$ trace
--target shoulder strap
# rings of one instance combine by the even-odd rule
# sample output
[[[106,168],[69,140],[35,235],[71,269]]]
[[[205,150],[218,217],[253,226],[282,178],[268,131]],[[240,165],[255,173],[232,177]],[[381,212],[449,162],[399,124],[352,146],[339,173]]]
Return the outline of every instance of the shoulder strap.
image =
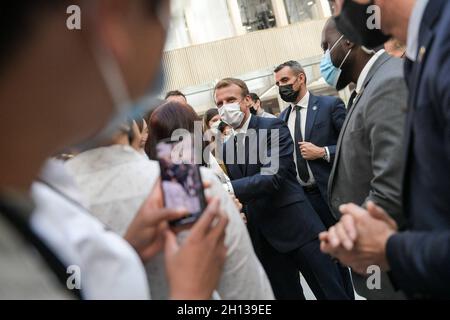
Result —
[[[51,269],[58,279],[61,285],[69,291],[76,298],[81,300],[82,297],[80,290],[69,290],[66,285],[67,277],[66,266],[61,261],[49,248],[31,229],[27,220],[23,219],[21,215],[16,213],[14,208],[0,201],[0,216],[2,216],[15,228],[17,232],[21,234],[23,238],[35,248],[39,253],[50,269]]]

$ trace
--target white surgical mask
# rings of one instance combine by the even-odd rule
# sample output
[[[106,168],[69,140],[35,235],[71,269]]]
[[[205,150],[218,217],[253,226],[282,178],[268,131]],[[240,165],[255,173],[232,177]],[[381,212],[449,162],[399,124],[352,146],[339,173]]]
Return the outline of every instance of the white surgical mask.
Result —
[[[222,120],[224,122],[231,126],[232,128],[237,129],[241,124],[245,116],[245,114],[241,111],[239,103],[233,103],[229,104],[226,104],[219,108],[219,113]]]
[[[219,129],[220,121],[217,121],[213,123],[210,128],[211,132],[213,135],[217,135],[219,133]]]

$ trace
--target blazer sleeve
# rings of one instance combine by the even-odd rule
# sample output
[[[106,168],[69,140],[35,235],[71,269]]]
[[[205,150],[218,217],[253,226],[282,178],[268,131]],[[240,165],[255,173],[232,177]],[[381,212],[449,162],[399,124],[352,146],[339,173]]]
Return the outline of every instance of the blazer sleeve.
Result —
[[[437,232],[404,232],[396,234],[389,239],[386,250],[388,260],[390,267],[390,275],[393,283],[405,292],[412,297],[429,297],[450,298],[450,290],[448,285],[450,282],[450,270],[449,266],[450,256],[450,232],[447,231]]]
[[[271,196],[280,189],[284,179],[290,174],[289,168],[293,159],[293,143],[290,132],[287,126],[283,121],[276,119],[271,127],[267,131],[266,143],[267,155],[259,173],[254,175],[231,181],[236,197],[244,204],[252,200],[266,196]]]
[[[345,106],[344,102],[341,99],[337,98],[334,103],[332,107],[331,114],[331,118],[333,126],[334,129],[337,136],[339,136],[341,130],[346,117],[347,112]],[[328,149],[330,154],[330,162],[332,163],[334,160],[336,152],[336,145],[330,145],[332,146],[327,146]]]
[[[407,92],[406,85],[403,78],[393,78],[385,81],[383,85],[379,87],[376,93],[372,97],[367,107],[364,111],[364,118],[365,134],[370,148],[373,176],[372,180],[370,181],[371,189],[366,201],[371,200],[382,207],[398,222],[400,226],[404,224],[401,201],[402,197],[402,186],[403,160],[401,156],[403,152],[403,142],[406,104],[407,98]]]
[[[405,232],[392,236],[387,243],[387,256],[391,269],[390,275],[394,283],[401,289],[413,297],[434,297],[450,299],[450,284],[450,230],[440,231],[418,232]],[[450,61],[448,54],[450,47],[450,43],[446,42],[441,49],[442,54],[437,62],[439,70],[431,80],[435,84],[428,87],[435,92],[430,95],[434,105],[442,109],[438,112],[443,115],[442,123],[444,123],[444,144],[445,156],[450,160],[450,89]],[[448,214],[450,208],[445,208]]]

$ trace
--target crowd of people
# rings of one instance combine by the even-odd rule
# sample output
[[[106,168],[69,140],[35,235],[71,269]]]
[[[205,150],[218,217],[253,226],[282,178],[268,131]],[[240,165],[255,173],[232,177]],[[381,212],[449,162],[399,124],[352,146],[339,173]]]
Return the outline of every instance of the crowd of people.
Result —
[[[92,0],[96,5],[85,7],[83,32],[67,31],[61,11],[67,1],[20,1],[0,5],[0,36],[4,48],[0,54],[1,147],[0,172],[0,299],[147,299],[305,300],[302,276],[317,300],[355,300],[355,292],[367,299],[450,298],[450,89],[450,2],[443,0],[333,0],[334,15],[325,23],[319,45],[324,53],[319,67],[325,83],[339,91],[350,86],[353,90],[347,105],[337,96],[317,96],[308,89],[307,74],[298,60],[287,61],[274,68],[273,79],[286,106],[280,114],[272,115],[244,81],[230,76],[217,82],[213,90],[214,106],[200,118],[181,91],[170,91],[160,101],[161,57],[170,18],[170,0]],[[181,129],[189,134],[202,157],[196,170],[191,166],[173,164],[169,149],[161,160],[159,142],[169,140]],[[204,189],[205,208],[194,223],[176,228],[171,223],[193,214],[201,205],[197,198],[199,189]],[[380,28],[369,28],[366,24],[372,4],[380,10]]]

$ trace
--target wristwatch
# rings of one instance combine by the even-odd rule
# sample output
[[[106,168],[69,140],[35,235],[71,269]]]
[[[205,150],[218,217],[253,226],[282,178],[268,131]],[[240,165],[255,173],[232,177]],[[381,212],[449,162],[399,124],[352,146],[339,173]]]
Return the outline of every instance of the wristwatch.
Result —
[[[326,147],[322,148],[324,149],[325,153],[323,157],[324,160],[328,162],[329,162],[330,159],[329,158],[328,152]]]

